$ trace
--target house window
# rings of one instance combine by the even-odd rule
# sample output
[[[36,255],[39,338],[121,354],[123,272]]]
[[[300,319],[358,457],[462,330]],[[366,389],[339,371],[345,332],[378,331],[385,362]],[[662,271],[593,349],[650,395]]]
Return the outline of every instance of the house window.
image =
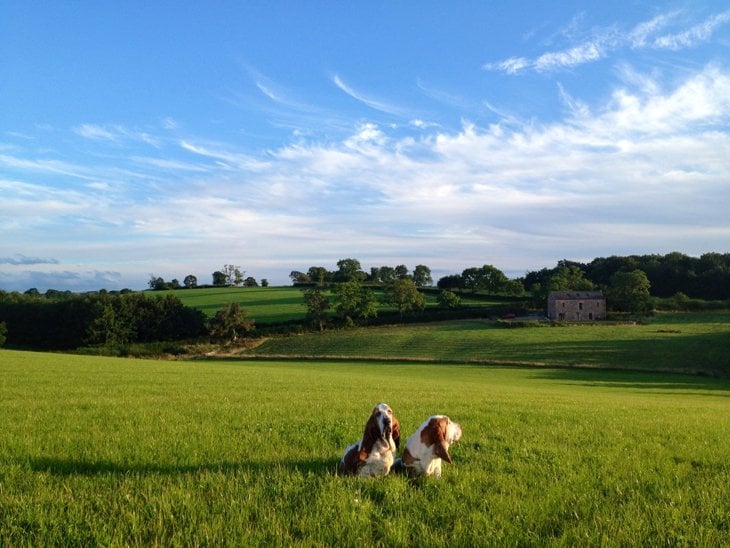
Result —
[[[589,320],[593,320],[594,318],[593,313],[591,312],[589,312]]]
[[[579,309],[579,310],[583,310],[583,303],[581,302],[578,303]]]

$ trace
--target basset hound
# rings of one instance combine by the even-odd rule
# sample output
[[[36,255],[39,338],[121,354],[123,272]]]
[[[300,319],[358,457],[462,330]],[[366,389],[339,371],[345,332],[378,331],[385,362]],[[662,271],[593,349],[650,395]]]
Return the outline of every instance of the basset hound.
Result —
[[[395,453],[399,447],[400,441],[400,425],[389,405],[383,403],[376,405],[366,423],[362,438],[357,443],[347,446],[339,464],[340,473],[348,475],[356,475],[365,477],[384,476],[389,473],[395,459]]]
[[[460,424],[451,421],[450,417],[443,415],[434,415],[422,423],[415,433],[408,438],[402,457],[402,464],[405,468],[406,474],[411,477],[422,476],[433,476],[437,478],[441,477],[442,460],[452,464],[452,460],[449,451],[450,445],[461,438],[462,428]]]

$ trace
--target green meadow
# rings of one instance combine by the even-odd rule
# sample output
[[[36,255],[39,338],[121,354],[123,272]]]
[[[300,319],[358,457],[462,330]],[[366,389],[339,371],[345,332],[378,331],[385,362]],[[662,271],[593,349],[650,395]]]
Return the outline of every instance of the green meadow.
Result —
[[[644,323],[633,325],[591,324],[557,327],[504,328],[504,323],[473,320],[342,330],[270,339],[247,353],[262,356],[280,356],[357,357],[397,359],[406,358],[436,361],[476,361],[485,363],[566,367],[591,367],[697,373],[730,377],[730,312],[659,314]]]
[[[0,351],[0,546],[72,545],[276,545],[426,545],[730,545],[730,380],[695,376],[580,369],[531,368],[448,363],[433,364],[373,361],[156,361]],[[335,467],[345,446],[356,440],[373,405],[384,400],[393,407],[407,436],[429,415],[444,412],[464,426],[463,439],[451,449],[454,464],[445,466],[442,480],[410,481],[398,474],[378,479],[339,477]]]
[[[167,291],[180,299],[183,304],[203,311],[207,316],[211,317],[224,306],[234,302],[239,304],[257,324],[269,324],[293,320],[304,320],[307,310],[304,301],[302,289],[294,287],[221,287]],[[460,301],[465,305],[487,306],[491,304],[499,304],[503,301],[490,301],[484,298],[474,297],[470,295],[464,295]],[[428,293],[426,299],[426,306],[435,306],[437,302],[436,294]],[[382,291],[374,290],[377,299],[382,299]],[[380,304],[379,310],[389,310],[390,307]],[[332,293],[327,293],[331,301],[335,300]]]

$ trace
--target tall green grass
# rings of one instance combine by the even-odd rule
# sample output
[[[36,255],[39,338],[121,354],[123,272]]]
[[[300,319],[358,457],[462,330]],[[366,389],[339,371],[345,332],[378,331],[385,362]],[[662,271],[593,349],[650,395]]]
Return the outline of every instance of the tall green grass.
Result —
[[[271,339],[250,352],[257,355],[282,356],[352,356],[375,358],[416,358],[428,360],[457,361],[475,360],[487,362],[557,366],[578,366],[700,373],[730,377],[730,312],[700,314],[660,314],[648,323],[640,325],[587,324],[582,326],[505,329],[496,323],[484,321],[466,321],[334,331]]]
[[[0,351],[0,545],[427,545],[730,545],[730,381],[695,377],[597,371],[365,362],[163,362]],[[336,464],[345,446],[359,437],[372,406],[382,400],[392,405],[407,435],[432,413],[446,413],[464,426],[463,440],[451,449],[455,465],[445,465],[443,480],[411,481],[396,475],[374,480],[337,477]]]

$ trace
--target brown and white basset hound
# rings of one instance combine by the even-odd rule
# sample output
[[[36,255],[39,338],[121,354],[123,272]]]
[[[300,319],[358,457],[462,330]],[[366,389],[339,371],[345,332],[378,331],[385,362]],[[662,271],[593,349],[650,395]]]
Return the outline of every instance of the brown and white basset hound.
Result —
[[[450,417],[443,415],[434,415],[422,423],[415,433],[408,438],[402,457],[402,463],[408,476],[413,477],[425,475],[440,478],[441,474],[442,460],[452,464],[452,460],[449,451],[450,445],[461,438],[462,428],[460,424],[451,421]]]
[[[366,424],[362,438],[357,443],[347,446],[339,464],[339,473],[367,477],[388,475],[395,459],[395,453],[399,447],[400,441],[400,425],[389,405],[382,403],[375,406]]]

